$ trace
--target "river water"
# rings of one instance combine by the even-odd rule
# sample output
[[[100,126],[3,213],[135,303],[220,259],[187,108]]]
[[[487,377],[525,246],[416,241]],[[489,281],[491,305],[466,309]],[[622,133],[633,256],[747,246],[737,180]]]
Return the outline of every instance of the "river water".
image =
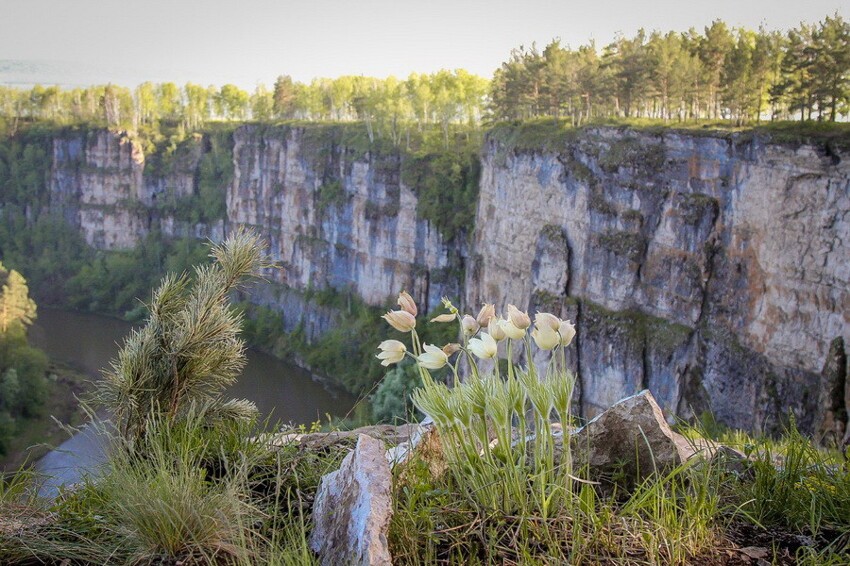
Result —
[[[227,397],[246,398],[256,403],[263,417],[269,417],[272,422],[277,421],[304,425],[330,416],[345,416],[356,400],[348,394],[330,392],[320,384],[312,380],[310,374],[302,369],[256,350],[249,350],[247,366],[239,380],[226,393]],[[39,308],[37,321],[30,330],[29,335],[32,343],[46,352],[52,359],[63,362],[97,379],[101,373],[117,355],[121,343],[132,327],[128,322],[104,316],[56,309]],[[78,482],[82,474],[93,469],[104,459],[102,446],[90,429],[84,427],[82,431],[43,457],[36,465],[36,469],[49,477],[42,490],[45,495],[53,494],[61,483]]]

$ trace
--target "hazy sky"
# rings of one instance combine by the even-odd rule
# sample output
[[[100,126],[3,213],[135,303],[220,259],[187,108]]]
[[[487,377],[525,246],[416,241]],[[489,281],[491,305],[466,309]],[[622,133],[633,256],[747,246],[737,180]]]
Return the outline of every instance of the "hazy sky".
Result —
[[[846,0],[747,0],[659,1],[621,0],[568,1],[370,0],[207,0],[0,0],[0,60],[60,62],[40,69],[54,78],[41,78],[45,82],[115,82],[132,85],[145,80],[167,80],[222,84],[229,81],[251,89],[258,81],[271,85],[277,75],[286,73],[303,82],[317,76],[333,77],[343,74],[383,76],[461,68],[489,77],[514,47],[537,42],[541,47],[557,36],[574,47],[594,38],[599,46],[611,41],[618,31],[630,36],[639,28],[683,31],[693,26],[700,29],[718,17],[733,26],[756,28],[763,22],[769,29],[787,29],[804,20],[812,23],[836,12],[850,19],[850,3]],[[0,82],[18,81],[7,73],[0,75]]]

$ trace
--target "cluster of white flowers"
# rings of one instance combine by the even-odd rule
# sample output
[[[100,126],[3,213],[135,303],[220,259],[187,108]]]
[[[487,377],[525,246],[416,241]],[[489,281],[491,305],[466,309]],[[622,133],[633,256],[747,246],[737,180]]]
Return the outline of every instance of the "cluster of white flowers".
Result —
[[[449,311],[430,320],[437,323],[459,322],[463,344],[451,343],[441,347],[430,344],[419,345],[416,329],[417,307],[412,297],[403,290],[397,299],[400,309],[387,312],[383,317],[394,329],[412,335],[413,353],[409,353],[405,344],[397,340],[384,340],[378,347],[380,351],[377,357],[385,367],[400,362],[408,355],[414,358],[422,369],[438,370],[449,364],[456,372],[456,364],[451,366],[450,357],[457,352],[473,355],[480,359],[497,359],[499,351],[499,342],[507,340],[506,350],[509,362],[512,356],[511,341],[522,341],[528,346],[528,334],[537,346],[543,350],[568,347],[577,333],[571,321],[562,319],[550,313],[537,312],[534,319],[534,328],[529,332],[532,325],[529,315],[510,303],[505,317],[497,316],[494,304],[484,304],[477,316],[461,315],[448,299],[444,298],[443,305]]]

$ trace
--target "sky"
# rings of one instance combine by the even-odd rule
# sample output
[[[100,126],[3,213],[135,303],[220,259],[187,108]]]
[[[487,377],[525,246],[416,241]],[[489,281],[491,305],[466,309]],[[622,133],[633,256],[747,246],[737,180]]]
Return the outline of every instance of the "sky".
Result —
[[[600,47],[613,40],[618,32],[630,37],[640,28],[681,31],[702,28],[718,17],[734,27],[789,29],[802,21],[815,22],[836,12],[850,20],[849,0],[711,0],[705,1],[575,0],[424,0],[244,0],[223,2],[218,0],[0,0],[0,84],[24,86],[31,82],[69,86],[111,82],[131,87],[146,80],[220,85],[229,82],[251,90],[260,82],[270,86],[278,75],[287,74],[300,81],[347,74],[382,77],[460,68],[489,78],[515,47],[536,43],[541,48],[555,38],[574,48],[593,39]]]

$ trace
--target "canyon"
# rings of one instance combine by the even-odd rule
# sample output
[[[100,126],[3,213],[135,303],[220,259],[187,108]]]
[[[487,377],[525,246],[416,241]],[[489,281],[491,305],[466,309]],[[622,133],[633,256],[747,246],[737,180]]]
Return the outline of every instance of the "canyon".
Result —
[[[215,240],[242,226],[262,233],[278,268],[266,272],[267,283],[250,289],[249,300],[282,313],[286,331],[302,328],[310,341],[346,321],[344,312],[314,299],[317,290],[345,291],[374,306],[386,305],[400,289],[409,290],[425,313],[437,307],[442,296],[456,297],[467,311],[476,312],[484,301],[552,312],[575,321],[579,335],[567,355],[579,382],[575,410],[590,418],[621,398],[648,387],[671,419],[712,417],[723,425],[774,433],[793,420],[800,429],[838,442],[844,437],[850,404],[847,347],[850,343],[850,154],[828,143],[775,141],[760,133],[668,129],[652,130],[607,126],[580,128],[546,143],[518,143],[516,131],[505,125],[486,134],[481,151],[476,213],[464,232],[447,237],[421,211],[421,190],[403,174],[409,156],[403,151],[374,151],[312,126],[266,126],[247,124],[234,129],[231,140],[233,175],[226,189],[226,208],[221,218],[196,221],[175,214],[161,203],[186,201],[198,193],[199,163],[212,148],[206,135],[195,134],[165,167],[152,172],[141,143],[128,134],[93,129],[55,136],[47,181],[51,209],[80,231],[90,246],[103,250],[130,249],[150,232]]]

